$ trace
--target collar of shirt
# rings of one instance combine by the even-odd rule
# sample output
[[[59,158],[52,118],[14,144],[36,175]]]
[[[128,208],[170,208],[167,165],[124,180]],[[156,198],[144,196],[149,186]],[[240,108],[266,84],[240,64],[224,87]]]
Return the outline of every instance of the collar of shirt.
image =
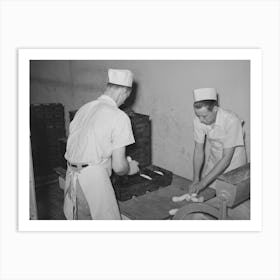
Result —
[[[116,103],[112,98],[108,96],[103,94],[104,95],[101,95],[98,99],[99,101],[103,101],[103,102],[107,103],[116,107],[118,107]]]
[[[222,113],[223,113],[221,108],[219,106],[218,109],[216,117],[215,123],[214,123],[210,125],[206,125],[207,128],[210,129],[215,129],[213,128],[219,126],[219,127],[223,126],[223,120]]]
[[[222,115],[222,109],[218,107],[218,108],[215,124],[213,125],[218,126],[222,126],[223,122]]]

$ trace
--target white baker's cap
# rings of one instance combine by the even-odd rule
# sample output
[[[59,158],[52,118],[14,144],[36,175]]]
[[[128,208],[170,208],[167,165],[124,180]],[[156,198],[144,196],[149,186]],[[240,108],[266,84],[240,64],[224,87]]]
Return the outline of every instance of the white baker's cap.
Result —
[[[133,79],[133,75],[131,71],[130,70],[114,69],[109,69],[108,71],[109,83],[115,84],[128,87],[132,87]]]
[[[199,88],[194,90],[194,102],[205,100],[217,100],[217,93],[215,88]]]

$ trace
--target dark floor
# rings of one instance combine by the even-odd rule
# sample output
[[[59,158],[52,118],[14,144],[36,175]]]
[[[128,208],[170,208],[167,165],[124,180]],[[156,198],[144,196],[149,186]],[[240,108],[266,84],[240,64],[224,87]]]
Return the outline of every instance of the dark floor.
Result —
[[[65,217],[63,211],[63,203],[64,195],[63,190],[59,189],[59,184],[57,180],[52,180],[52,181],[41,184],[38,186],[36,186],[36,197],[37,207],[38,219],[41,220],[65,220]]]

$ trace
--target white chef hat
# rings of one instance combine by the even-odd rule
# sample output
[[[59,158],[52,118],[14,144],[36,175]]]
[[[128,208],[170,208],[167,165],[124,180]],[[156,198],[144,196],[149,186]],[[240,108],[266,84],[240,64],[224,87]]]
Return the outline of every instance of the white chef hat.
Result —
[[[109,69],[108,71],[109,83],[115,84],[128,87],[132,87],[133,79],[133,74],[130,70],[114,69]]]
[[[194,90],[194,102],[205,100],[217,100],[217,93],[215,88],[199,88]]]

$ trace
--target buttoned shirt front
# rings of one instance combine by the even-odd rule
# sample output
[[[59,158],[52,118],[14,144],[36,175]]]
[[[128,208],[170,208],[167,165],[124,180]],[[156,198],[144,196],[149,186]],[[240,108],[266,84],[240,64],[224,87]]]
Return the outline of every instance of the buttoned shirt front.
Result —
[[[199,143],[205,143],[205,138],[209,146],[209,156],[206,165],[204,169],[204,173],[207,174],[215,165],[222,157],[223,153],[223,149],[228,148],[235,148],[235,150],[230,164],[226,171],[234,169],[246,163],[247,161],[244,139],[243,123],[235,113],[225,110],[219,107],[218,109],[215,123],[211,125],[202,124],[197,116],[194,120],[194,140]]]

